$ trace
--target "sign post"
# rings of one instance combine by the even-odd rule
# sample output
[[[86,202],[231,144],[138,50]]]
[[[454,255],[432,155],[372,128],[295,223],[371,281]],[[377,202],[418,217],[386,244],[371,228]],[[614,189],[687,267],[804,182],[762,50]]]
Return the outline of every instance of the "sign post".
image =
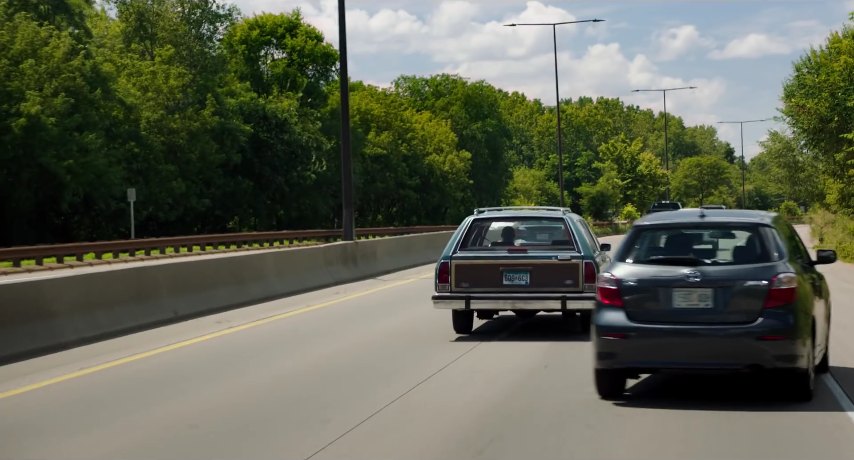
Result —
[[[130,204],[130,225],[131,233],[130,238],[135,240],[135,233],[134,210],[134,203],[136,200],[136,192],[135,188],[127,188],[127,198]]]

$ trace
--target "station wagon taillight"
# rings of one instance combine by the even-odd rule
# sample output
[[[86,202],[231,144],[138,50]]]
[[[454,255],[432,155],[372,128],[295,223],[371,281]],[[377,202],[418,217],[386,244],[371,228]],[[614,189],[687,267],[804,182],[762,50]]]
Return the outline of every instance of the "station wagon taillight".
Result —
[[[437,271],[436,286],[436,292],[450,292],[450,261],[440,261]]]
[[[590,261],[584,261],[584,291],[591,292],[596,291],[596,284],[597,280],[596,269],[594,262]]]
[[[619,287],[617,278],[611,273],[606,272],[598,275],[596,285],[596,299],[603,304],[615,307],[623,307],[623,299]]]
[[[795,301],[797,293],[797,275],[793,273],[782,273],[775,276],[771,280],[769,290],[762,308],[772,308],[793,303]]]

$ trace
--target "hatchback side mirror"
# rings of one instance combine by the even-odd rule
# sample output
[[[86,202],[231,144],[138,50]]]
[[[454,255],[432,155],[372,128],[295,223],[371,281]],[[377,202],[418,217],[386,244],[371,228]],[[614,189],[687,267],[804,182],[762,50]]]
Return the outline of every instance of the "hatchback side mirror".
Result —
[[[837,258],[836,252],[834,250],[824,249],[818,249],[816,259],[812,265],[830,264],[836,262]]]
[[[607,243],[601,243],[600,246],[600,251],[607,252],[609,252],[611,249],[611,244]],[[834,255],[834,261],[835,259],[835,253]]]

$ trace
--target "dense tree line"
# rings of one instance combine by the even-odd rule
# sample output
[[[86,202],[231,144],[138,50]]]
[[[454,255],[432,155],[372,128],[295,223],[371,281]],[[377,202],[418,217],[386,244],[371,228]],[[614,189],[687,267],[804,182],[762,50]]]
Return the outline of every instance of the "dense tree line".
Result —
[[[243,17],[235,8],[219,0],[110,0],[95,6],[91,0],[0,0],[0,246],[128,237],[129,227],[125,188],[136,187],[137,236],[155,236],[214,232],[337,227],[340,213],[338,54],[317,29],[305,23],[298,12]],[[351,104],[357,226],[456,223],[476,206],[503,204],[558,204],[555,108],[483,82],[444,74],[429,76],[400,76],[387,89],[352,81]],[[611,98],[562,100],[566,200],[575,210],[597,219],[613,218],[628,204],[642,210],[663,197],[666,183],[671,182],[673,197],[691,205],[714,201],[736,206],[737,167],[733,149],[708,126],[686,126],[679,116],[667,115],[671,172],[662,167],[664,115]],[[752,200],[765,193],[772,205],[777,192],[752,185]],[[845,179],[825,171],[825,181]],[[841,189],[833,200],[851,200]],[[758,174],[760,162],[751,165],[751,175]],[[797,140],[797,148],[818,146]]]
[[[838,214],[854,217],[854,13],[850,14],[849,21],[841,30],[832,32],[822,45],[812,48],[794,62],[792,73],[783,85],[781,115],[788,128],[781,131],[772,131],[762,145],[762,152],[750,161],[748,169],[750,188],[749,204],[756,207],[775,208],[787,201],[805,208],[819,206]]]

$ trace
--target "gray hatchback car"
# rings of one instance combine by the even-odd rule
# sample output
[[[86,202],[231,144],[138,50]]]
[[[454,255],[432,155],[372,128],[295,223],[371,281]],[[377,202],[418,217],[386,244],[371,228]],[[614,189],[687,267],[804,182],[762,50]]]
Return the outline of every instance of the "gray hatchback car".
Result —
[[[819,250],[814,261],[792,226],[777,214],[761,211],[688,209],[648,215],[635,223],[609,265],[598,277],[592,336],[595,350],[595,384],[600,397],[607,399],[619,398],[624,392],[627,379],[661,371],[780,371],[792,396],[800,400],[810,400],[813,394],[815,373],[828,371],[831,306],[827,282],[814,266],[834,262],[837,254],[831,250]]]

